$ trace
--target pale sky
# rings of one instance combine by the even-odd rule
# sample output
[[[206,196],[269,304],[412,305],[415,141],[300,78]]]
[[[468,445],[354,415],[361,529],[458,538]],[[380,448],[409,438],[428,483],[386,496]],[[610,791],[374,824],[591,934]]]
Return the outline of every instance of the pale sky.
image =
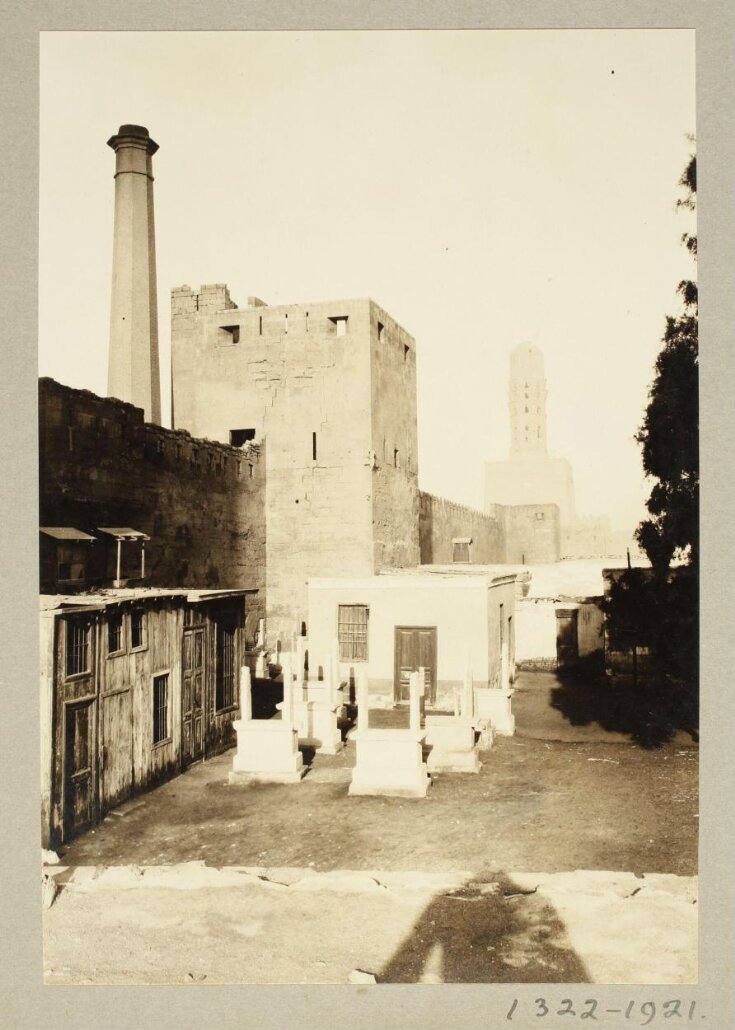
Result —
[[[533,340],[546,354],[549,449],[573,464],[579,514],[608,514],[617,528],[634,528],[648,492],[633,436],[641,421],[666,315],[680,312],[675,285],[695,272],[680,239],[693,217],[675,206],[695,127],[694,32],[685,30],[194,33],[43,33],[41,39],[41,116],[39,373],[105,395],[112,252],[114,154],[105,144],[123,122],[146,125],[161,148],[154,158],[161,382],[169,382],[170,338],[169,292],[172,286],[224,282],[241,306],[250,294],[276,304],[371,296],[417,339],[420,487],[472,506],[483,507],[484,461],[508,457],[508,353],[518,342]],[[164,424],[169,420],[170,399],[164,390]]]

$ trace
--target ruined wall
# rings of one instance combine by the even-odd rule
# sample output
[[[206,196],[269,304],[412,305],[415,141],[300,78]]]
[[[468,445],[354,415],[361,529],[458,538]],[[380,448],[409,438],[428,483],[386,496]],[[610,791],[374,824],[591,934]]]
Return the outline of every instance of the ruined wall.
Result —
[[[50,379],[39,380],[40,525],[70,526],[96,535],[99,526],[128,526],[151,535],[146,547],[146,584],[157,586],[257,588],[262,605],[265,582],[265,484],[263,456],[258,446],[239,449],[193,438],[189,434],[144,423],[142,410],[117,400],[66,387]]]
[[[453,538],[471,537],[470,559],[473,564],[494,564],[505,562],[505,527],[501,519],[424,492],[419,493],[420,506],[419,523],[421,564],[447,564],[453,561]]]
[[[371,393],[372,473],[374,571],[387,567],[408,567],[417,565],[420,559],[416,376],[416,349],[414,339],[377,305],[370,302]]]

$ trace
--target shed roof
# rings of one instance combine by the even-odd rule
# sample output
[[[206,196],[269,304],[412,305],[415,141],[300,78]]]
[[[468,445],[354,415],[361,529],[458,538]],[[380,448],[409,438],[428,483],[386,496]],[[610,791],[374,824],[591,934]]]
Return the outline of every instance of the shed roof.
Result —
[[[40,532],[49,537],[61,540],[86,541],[95,542],[95,537],[72,527],[40,527]]]
[[[98,531],[111,536],[118,540],[135,540],[139,539],[146,540],[150,540],[150,536],[142,532],[129,527],[97,527]]]

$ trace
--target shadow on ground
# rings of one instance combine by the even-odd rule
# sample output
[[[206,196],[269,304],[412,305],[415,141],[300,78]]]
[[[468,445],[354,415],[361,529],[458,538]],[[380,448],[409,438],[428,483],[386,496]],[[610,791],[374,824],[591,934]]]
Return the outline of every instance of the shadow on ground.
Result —
[[[650,679],[634,682],[632,677],[609,678],[583,669],[558,669],[555,675],[556,683],[550,691],[550,703],[573,726],[586,726],[597,723],[603,730],[629,735],[632,741],[647,749],[657,748],[671,741],[680,730],[688,733],[694,742],[698,742],[698,713],[696,704],[673,684]]]
[[[533,890],[524,890],[504,874],[494,873],[485,881],[470,881],[461,888],[434,898],[390,959],[377,974],[378,983],[588,983],[592,980],[585,965],[569,943],[565,926],[553,907]]]

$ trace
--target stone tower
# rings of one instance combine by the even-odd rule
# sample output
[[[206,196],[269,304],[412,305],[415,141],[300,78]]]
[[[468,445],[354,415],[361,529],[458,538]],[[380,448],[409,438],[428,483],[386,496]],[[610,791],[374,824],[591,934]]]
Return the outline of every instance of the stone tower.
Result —
[[[143,408],[146,421],[161,424],[161,414],[153,192],[152,158],[159,146],[151,139],[147,128],[126,123],[107,143],[116,152],[113,266],[108,375],[108,395]]]
[[[546,403],[547,391],[544,369],[543,352],[533,344],[525,342],[513,349],[510,358],[510,379],[509,398],[511,435],[510,446],[510,457],[547,456],[546,423]]]

